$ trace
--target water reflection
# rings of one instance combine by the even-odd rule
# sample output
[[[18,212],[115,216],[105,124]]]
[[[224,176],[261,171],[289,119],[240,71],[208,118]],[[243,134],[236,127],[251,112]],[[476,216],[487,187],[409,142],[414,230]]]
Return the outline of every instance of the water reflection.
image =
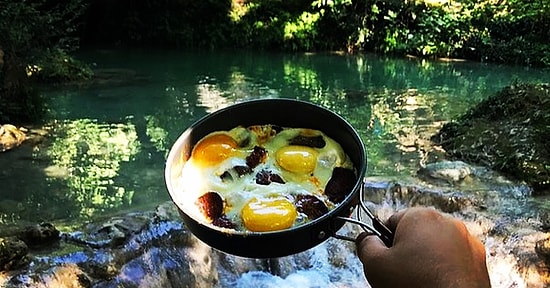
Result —
[[[87,119],[59,122],[54,129],[52,136],[52,143],[45,152],[55,166],[67,172],[61,177],[49,177],[48,181],[63,181],[67,187],[60,199],[74,215],[89,217],[106,208],[115,208],[131,203],[135,191],[133,187],[127,187],[117,181],[123,164],[133,160],[140,150],[140,145],[135,127],[132,123],[106,124]]]
[[[356,128],[368,149],[368,175],[409,175],[415,171],[424,153],[421,139],[425,139],[445,122],[462,113],[469,107],[517,79],[539,82],[550,78],[548,71],[471,63],[441,63],[403,59],[380,58],[372,55],[292,54],[278,54],[237,52],[182,52],[152,51],[140,52],[95,51],[79,55],[81,59],[95,64],[96,68],[121,68],[135,70],[137,75],[149,75],[124,84],[109,85],[104,83],[83,87],[51,88],[43,94],[49,101],[50,117],[45,124],[53,130],[50,138],[39,145],[39,152],[0,153],[2,188],[0,192],[0,222],[11,223],[21,220],[30,221],[79,220],[125,209],[141,209],[169,199],[163,181],[164,160],[171,145],[185,128],[203,116],[233,103],[257,98],[292,98],[314,102],[340,114]]]
[[[196,92],[199,104],[203,107],[205,107],[207,113],[211,113],[226,107],[230,105],[230,101],[225,97],[223,92],[217,85],[206,83],[197,85],[197,90]]]

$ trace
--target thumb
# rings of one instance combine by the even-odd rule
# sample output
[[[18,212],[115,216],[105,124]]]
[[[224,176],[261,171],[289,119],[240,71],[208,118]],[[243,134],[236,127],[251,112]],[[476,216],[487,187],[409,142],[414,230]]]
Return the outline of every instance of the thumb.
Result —
[[[359,259],[362,263],[366,272],[380,265],[386,258],[388,252],[389,254],[389,249],[383,242],[380,238],[374,235],[366,235],[361,234],[358,238],[356,243],[357,253]]]
[[[391,251],[378,236],[373,235],[369,235],[362,238],[358,238],[356,243],[358,256],[359,259],[363,265],[364,273],[371,287],[399,287],[395,285],[387,285],[392,282],[393,273],[388,273],[389,269],[393,265],[389,265],[391,261],[389,256]]]

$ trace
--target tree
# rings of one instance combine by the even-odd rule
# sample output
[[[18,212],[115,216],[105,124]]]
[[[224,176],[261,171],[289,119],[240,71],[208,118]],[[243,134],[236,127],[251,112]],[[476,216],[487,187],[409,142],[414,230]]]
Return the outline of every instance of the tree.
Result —
[[[1,59],[0,72],[0,122],[15,121],[28,121],[39,116],[42,109],[40,98],[32,86],[34,78],[38,80],[51,79],[58,81],[73,77],[84,77],[89,76],[86,69],[79,63],[68,56],[67,52],[72,51],[78,47],[77,30],[83,14],[86,8],[86,0],[65,0],[61,1],[47,0],[18,0],[14,1],[0,0],[0,52]]]

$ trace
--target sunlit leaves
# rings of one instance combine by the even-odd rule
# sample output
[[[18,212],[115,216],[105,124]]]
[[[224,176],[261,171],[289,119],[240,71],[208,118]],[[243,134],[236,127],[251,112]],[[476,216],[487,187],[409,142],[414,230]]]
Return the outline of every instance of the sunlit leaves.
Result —
[[[385,20],[389,20],[392,21],[396,19],[397,15],[398,14],[391,10],[388,10],[386,15],[384,17]]]
[[[319,20],[320,16],[320,12],[314,13],[304,12],[294,21],[286,22],[284,26],[284,34],[285,42],[291,40],[298,40],[290,42],[293,50],[308,50],[313,47],[317,31],[315,24]]]
[[[240,21],[241,17],[247,14],[250,9],[257,5],[256,3],[251,2],[243,3],[239,3],[242,1],[232,0],[231,3],[231,9],[229,13],[229,15],[232,21],[236,22]]]
[[[317,22],[320,17],[320,13],[314,13],[304,12],[294,22],[287,22],[284,28],[284,38],[290,39],[296,37],[301,37],[309,33],[313,33],[313,37],[315,32],[314,27],[315,23]]]
[[[348,5],[352,4],[352,0],[314,0],[311,5],[315,7],[333,7],[337,5]]]
[[[545,52],[545,45],[524,48],[533,56],[522,56],[518,53],[514,54],[514,46],[526,46],[527,40],[516,39],[513,44],[499,43],[498,36],[491,33],[492,27],[502,18],[507,24],[528,18],[528,22],[534,19],[545,19],[540,14],[548,5],[519,0],[497,1],[488,0],[482,1],[467,0],[463,1],[433,0],[403,1],[391,1],[369,0],[365,1],[337,0],[320,0],[312,1],[309,8],[290,5],[283,2],[255,0],[245,5],[255,4],[248,14],[240,18],[240,26],[247,30],[234,34],[246,38],[245,43],[259,43],[263,47],[275,47],[293,51],[334,50],[358,51],[362,50],[395,54],[409,54],[426,57],[464,57],[480,60],[503,60],[509,58],[518,58],[531,63],[550,63],[550,53]],[[491,51],[496,48],[507,50],[509,55]],[[548,35],[539,36],[535,42],[546,41]],[[543,27],[545,22],[541,20],[536,20],[543,24],[536,27]],[[501,15],[512,15],[505,18]],[[526,30],[527,35],[532,34]]]

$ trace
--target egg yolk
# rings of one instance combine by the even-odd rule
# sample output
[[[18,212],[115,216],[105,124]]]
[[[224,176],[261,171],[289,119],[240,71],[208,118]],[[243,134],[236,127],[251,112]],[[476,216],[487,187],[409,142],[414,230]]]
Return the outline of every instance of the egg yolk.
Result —
[[[293,145],[289,145],[282,148],[277,151],[275,156],[278,164],[285,170],[297,173],[309,173],[313,172],[317,164],[318,152],[314,149],[310,147],[304,146]]]
[[[248,230],[256,232],[263,232],[280,230],[290,228],[294,223],[297,216],[297,212],[295,206],[288,200],[283,198],[265,199],[260,200],[253,198],[242,208],[242,219],[245,226]]]
[[[213,134],[202,139],[194,148],[192,154],[192,158],[201,166],[211,166],[219,163],[228,158],[235,153],[238,146],[237,142],[230,136],[225,134]]]

